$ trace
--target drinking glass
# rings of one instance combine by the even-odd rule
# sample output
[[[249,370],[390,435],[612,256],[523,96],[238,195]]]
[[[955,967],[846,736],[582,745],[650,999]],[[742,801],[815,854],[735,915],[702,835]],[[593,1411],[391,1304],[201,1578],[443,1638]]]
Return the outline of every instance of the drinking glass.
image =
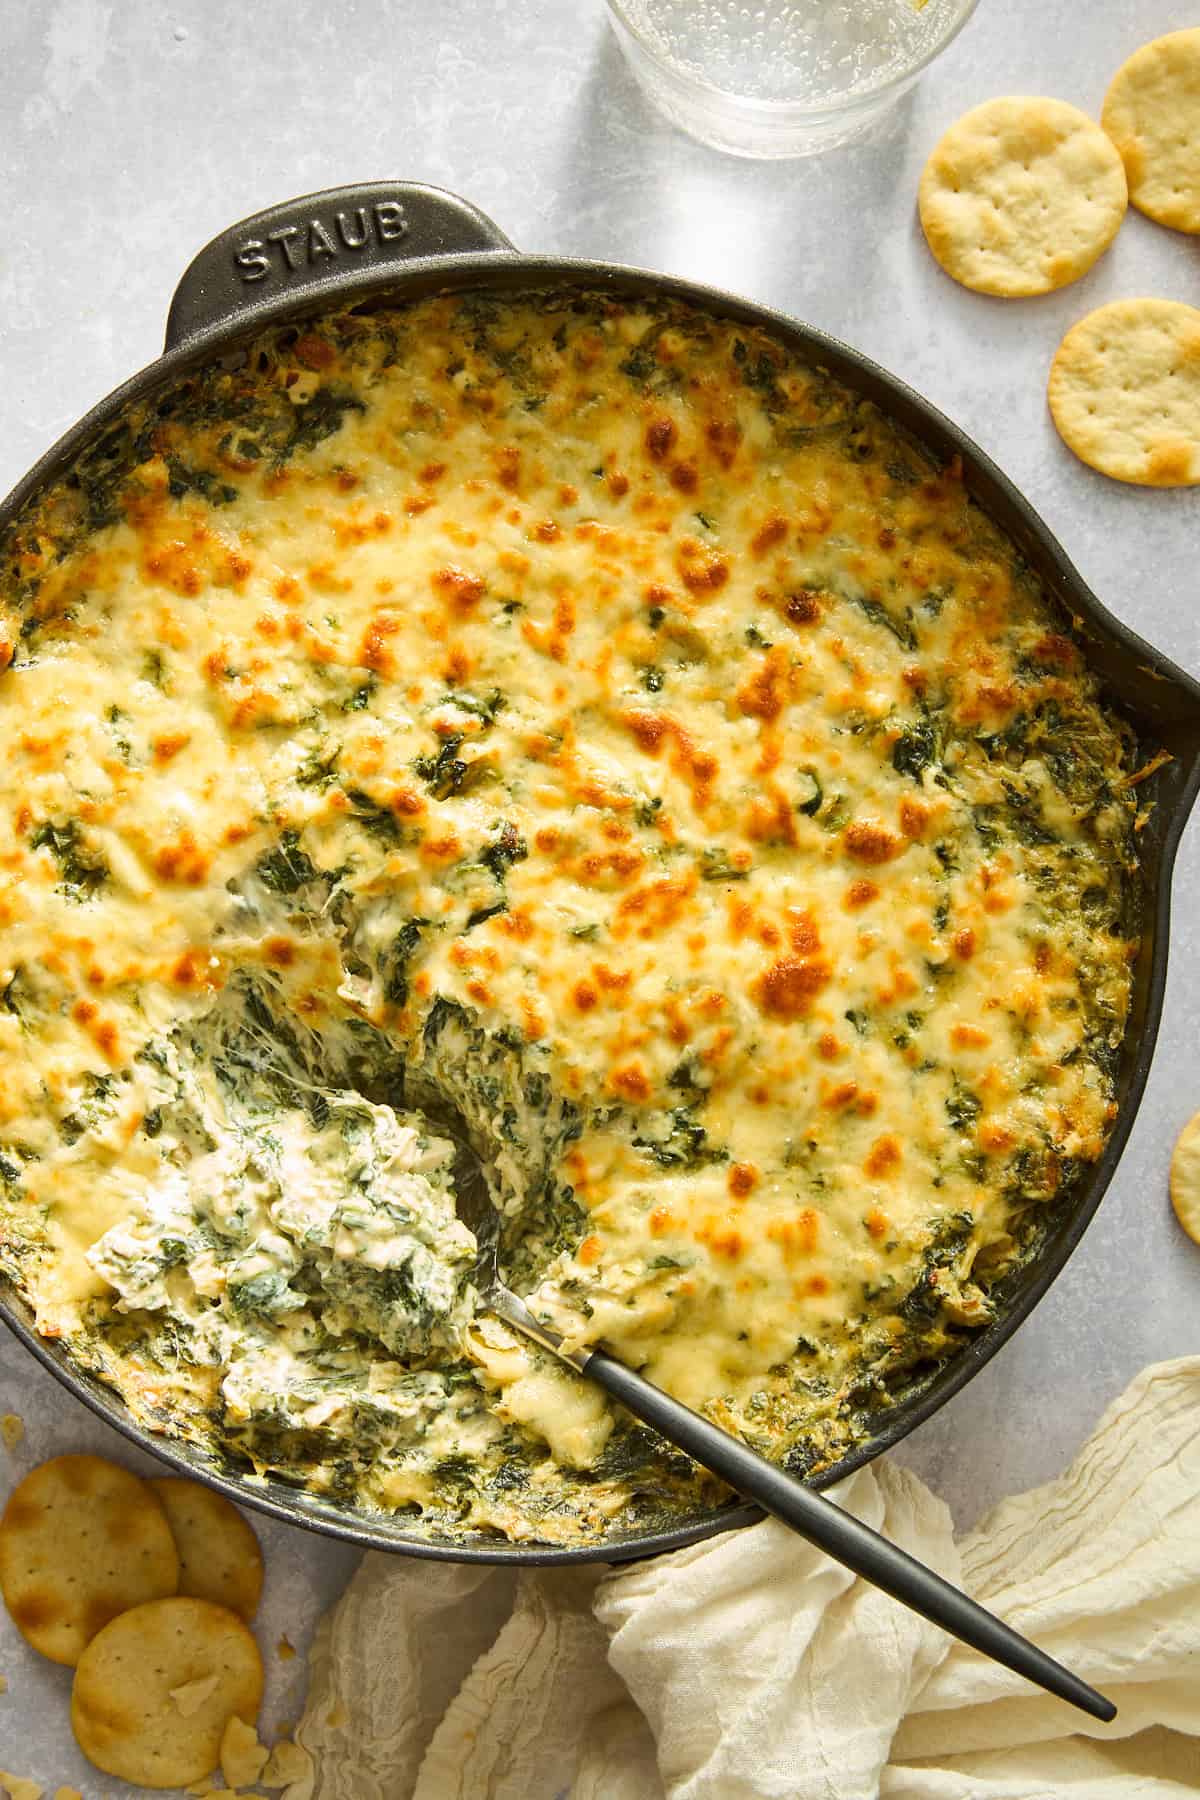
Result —
[[[652,101],[682,130],[716,148],[746,157],[777,158],[805,155],[842,144],[864,132],[891,107],[966,24],[979,0],[705,0],[607,0],[612,26],[635,77]]]

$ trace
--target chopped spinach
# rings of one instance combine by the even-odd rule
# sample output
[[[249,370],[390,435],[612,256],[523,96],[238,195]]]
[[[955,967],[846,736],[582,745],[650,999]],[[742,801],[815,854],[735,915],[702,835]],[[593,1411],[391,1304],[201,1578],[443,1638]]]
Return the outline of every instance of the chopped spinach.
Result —
[[[464,740],[461,735],[454,734],[445,738],[434,755],[419,755],[413,762],[414,770],[424,782],[434,798],[441,800],[469,791],[482,781],[490,778],[490,768],[480,757],[472,761],[459,758],[457,754]]]
[[[310,450],[340,429],[348,413],[366,411],[365,402],[353,393],[323,387],[317,389],[307,401],[295,408],[291,429],[283,443],[277,446],[276,457],[278,462],[287,462],[296,452]]]
[[[635,1146],[646,1151],[659,1166],[665,1168],[692,1168],[708,1163],[728,1160],[728,1152],[711,1146],[708,1141],[708,1132],[694,1117],[691,1107],[682,1106],[672,1109],[664,1122],[665,1128],[661,1135],[651,1136],[645,1133],[634,1135],[631,1140]]]
[[[982,1111],[982,1101],[955,1076],[951,1091],[945,1101],[945,1110],[952,1126],[959,1132],[966,1133],[972,1130]]]
[[[342,702],[342,710],[347,713],[367,710],[378,685],[376,676],[372,675],[360,684],[348,698]]]
[[[220,479],[210,470],[188,466],[177,456],[169,455],[166,459],[168,474],[168,490],[172,497],[178,499],[193,491],[213,506],[229,505],[239,497],[239,489]]]
[[[897,773],[908,775],[919,783],[923,772],[937,759],[939,752],[938,734],[931,719],[924,717],[906,726],[893,746],[891,763]]]
[[[389,806],[377,801],[362,790],[357,788],[345,790],[351,805],[351,816],[368,835],[384,846],[393,847],[401,845],[405,840],[404,828],[396,814]]]
[[[497,837],[482,851],[479,860],[488,868],[498,881],[502,882],[512,865],[528,858],[528,846],[511,823],[504,822]]]
[[[890,632],[905,649],[915,651],[919,645],[911,621],[911,614],[901,618],[890,611],[879,599],[866,596],[854,596],[854,602],[867,618]]]
[[[412,959],[422,940],[423,934],[432,921],[423,917],[413,917],[405,921],[393,942],[385,958],[385,998],[393,1005],[402,1006],[407,1002],[409,991],[408,971]]]
[[[925,1252],[920,1273],[907,1295],[897,1309],[901,1316],[911,1324],[930,1323],[942,1313],[943,1301],[937,1278],[944,1271],[950,1270],[961,1259],[976,1226],[971,1212],[962,1211],[940,1217],[931,1229],[929,1245]]]
[[[323,790],[329,787],[335,779],[340,752],[337,748],[323,756],[318,749],[311,750],[297,770],[295,779],[298,785]]]
[[[255,866],[255,873],[264,886],[274,893],[291,894],[319,878],[319,871],[300,845],[300,834],[295,829],[287,828],[281,833],[278,845],[259,859]]]
[[[286,1275],[278,1271],[266,1271],[238,1285],[230,1284],[228,1290],[229,1301],[236,1315],[242,1319],[260,1319],[269,1321],[294,1311],[303,1305],[303,1296],[289,1286]]]
[[[507,703],[505,694],[498,688],[493,688],[486,694],[480,696],[464,690],[453,690],[445,695],[442,702],[450,704],[459,710],[479,719],[486,725],[492,725]]]
[[[48,849],[57,863],[62,877],[57,889],[74,900],[85,901],[93,899],[108,879],[109,867],[99,852],[85,842],[78,823],[72,819],[61,824],[45,821],[30,836],[31,847]]]
[[[700,861],[702,879],[706,881],[732,881],[748,879],[749,869],[736,867],[730,860],[728,854],[723,848],[709,847],[702,851]]]
[[[786,408],[787,401],[777,383],[782,371],[776,359],[763,347],[754,352],[741,338],[733,341],[732,356],[744,385],[760,396],[764,409],[769,415],[781,412]]]
[[[492,904],[475,909],[469,914],[464,926],[464,935],[491,918],[506,912],[508,908],[506,900],[502,899]]]
[[[807,785],[809,790],[797,803],[797,811],[811,817],[819,813],[824,797],[823,786],[815,770],[807,766],[800,771],[800,780]]]
[[[633,382],[641,386],[647,386],[660,372],[660,366],[654,353],[653,340],[658,334],[656,328],[651,339],[634,347],[619,366],[620,372],[624,374]]]

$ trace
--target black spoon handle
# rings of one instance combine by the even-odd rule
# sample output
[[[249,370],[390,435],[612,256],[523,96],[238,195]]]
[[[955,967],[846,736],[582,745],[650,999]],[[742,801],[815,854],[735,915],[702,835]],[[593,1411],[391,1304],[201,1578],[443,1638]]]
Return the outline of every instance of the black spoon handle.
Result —
[[[972,1647],[1101,1721],[1112,1721],[1117,1708],[1094,1689],[945,1580],[830,1501],[602,1351],[595,1351],[575,1365],[640,1419],[750,1499],[855,1573]]]

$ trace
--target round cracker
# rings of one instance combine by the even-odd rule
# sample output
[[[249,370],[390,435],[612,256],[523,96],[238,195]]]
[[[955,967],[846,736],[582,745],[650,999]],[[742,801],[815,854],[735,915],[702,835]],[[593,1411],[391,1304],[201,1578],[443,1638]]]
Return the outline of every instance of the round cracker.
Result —
[[[1131,202],[1146,215],[1163,224],[1188,233],[1200,233],[1200,26],[1162,36],[1139,49],[1119,68],[1107,92],[1101,114],[1102,125],[1123,159]]]
[[[1192,1240],[1200,1245],[1200,1111],[1184,1127],[1176,1142],[1172,1156],[1169,1176],[1172,1205],[1181,1226]]]
[[[232,1715],[253,1725],[263,1696],[263,1667],[257,1644],[244,1623],[228,1609],[192,1596],[177,1596],[137,1606],[112,1621],[96,1636],[79,1661],[72,1690],[71,1723],[82,1752],[103,1772],[149,1788],[182,1787],[207,1775],[217,1766],[223,1733]],[[181,1689],[189,1693],[189,1703],[182,1707],[176,1698]]]
[[[263,1583],[263,1559],[257,1536],[237,1508],[222,1495],[199,1483],[180,1478],[157,1478],[149,1483],[163,1506],[178,1549],[180,1565],[178,1592],[227,1606],[249,1624],[258,1608]]]
[[[1200,483],[1200,309],[1155,297],[1114,301],[1088,314],[1066,333],[1052,362],[1047,394],[1054,422],[1065,442],[1085,463],[1107,475],[1133,484],[1166,487]]]
[[[36,1650],[56,1662],[74,1666],[94,1636],[115,1616],[140,1603],[176,1593],[179,1573],[178,1556],[165,1511],[147,1484],[123,1468],[94,1455],[66,1455],[50,1460],[31,1471],[14,1489],[0,1521],[0,1592],[19,1631]]]
[[[944,134],[927,161],[919,186],[919,214],[928,245],[942,268],[958,282],[978,292],[1005,297],[1036,296],[1065,286],[1088,270],[1112,241],[1128,205],[1124,169],[1116,149],[1099,125],[1067,102],[1050,98],[1010,96],[993,99],[965,114]]]

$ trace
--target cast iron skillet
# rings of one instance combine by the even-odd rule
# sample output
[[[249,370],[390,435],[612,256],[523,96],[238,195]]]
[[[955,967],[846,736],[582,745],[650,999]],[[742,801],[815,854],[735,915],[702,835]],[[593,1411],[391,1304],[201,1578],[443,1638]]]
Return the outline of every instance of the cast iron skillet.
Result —
[[[0,529],[45,485],[57,479],[128,404],[153,394],[196,366],[230,353],[269,322],[301,317],[326,306],[408,299],[443,290],[559,288],[676,295],[731,319],[762,326],[874,402],[941,462],[960,455],[968,490],[1017,547],[1073,621],[1091,664],[1149,749],[1166,749],[1172,758],[1153,783],[1154,808],[1140,839],[1146,890],[1144,939],[1135,971],[1132,1008],[1118,1072],[1118,1114],[1104,1155],[1056,1218],[1036,1253],[999,1293],[998,1319],[885,1413],[874,1436],[813,1480],[826,1487],[897,1443],[969,1381],[1028,1316],[1072,1253],[1107,1189],[1131,1129],[1150,1066],[1165,984],[1172,867],[1180,835],[1200,785],[1200,686],[1112,616],[1091,593],[1030,505],[972,440],[913,391],[851,348],[765,308],[687,281],[605,263],[520,255],[485,215],[452,194],[414,183],[377,183],[327,190],[258,213],[217,236],[186,269],[168,312],[165,354],[97,405],[40,460],[0,507]],[[173,1442],[139,1428],[114,1392],[74,1367],[66,1349],[35,1334],[31,1312],[10,1285],[0,1280],[0,1318],[68,1389],[141,1448],[263,1513],[358,1544],[442,1560],[532,1564],[629,1559],[679,1548],[761,1516],[746,1504],[704,1513],[670,1530],[648,1528],[579,1548],[511,1543],[484,1536],[462,1542],[415,1536],[402,1518],[356,1512],[282,1483],[239,1475],[199,1448]]]

